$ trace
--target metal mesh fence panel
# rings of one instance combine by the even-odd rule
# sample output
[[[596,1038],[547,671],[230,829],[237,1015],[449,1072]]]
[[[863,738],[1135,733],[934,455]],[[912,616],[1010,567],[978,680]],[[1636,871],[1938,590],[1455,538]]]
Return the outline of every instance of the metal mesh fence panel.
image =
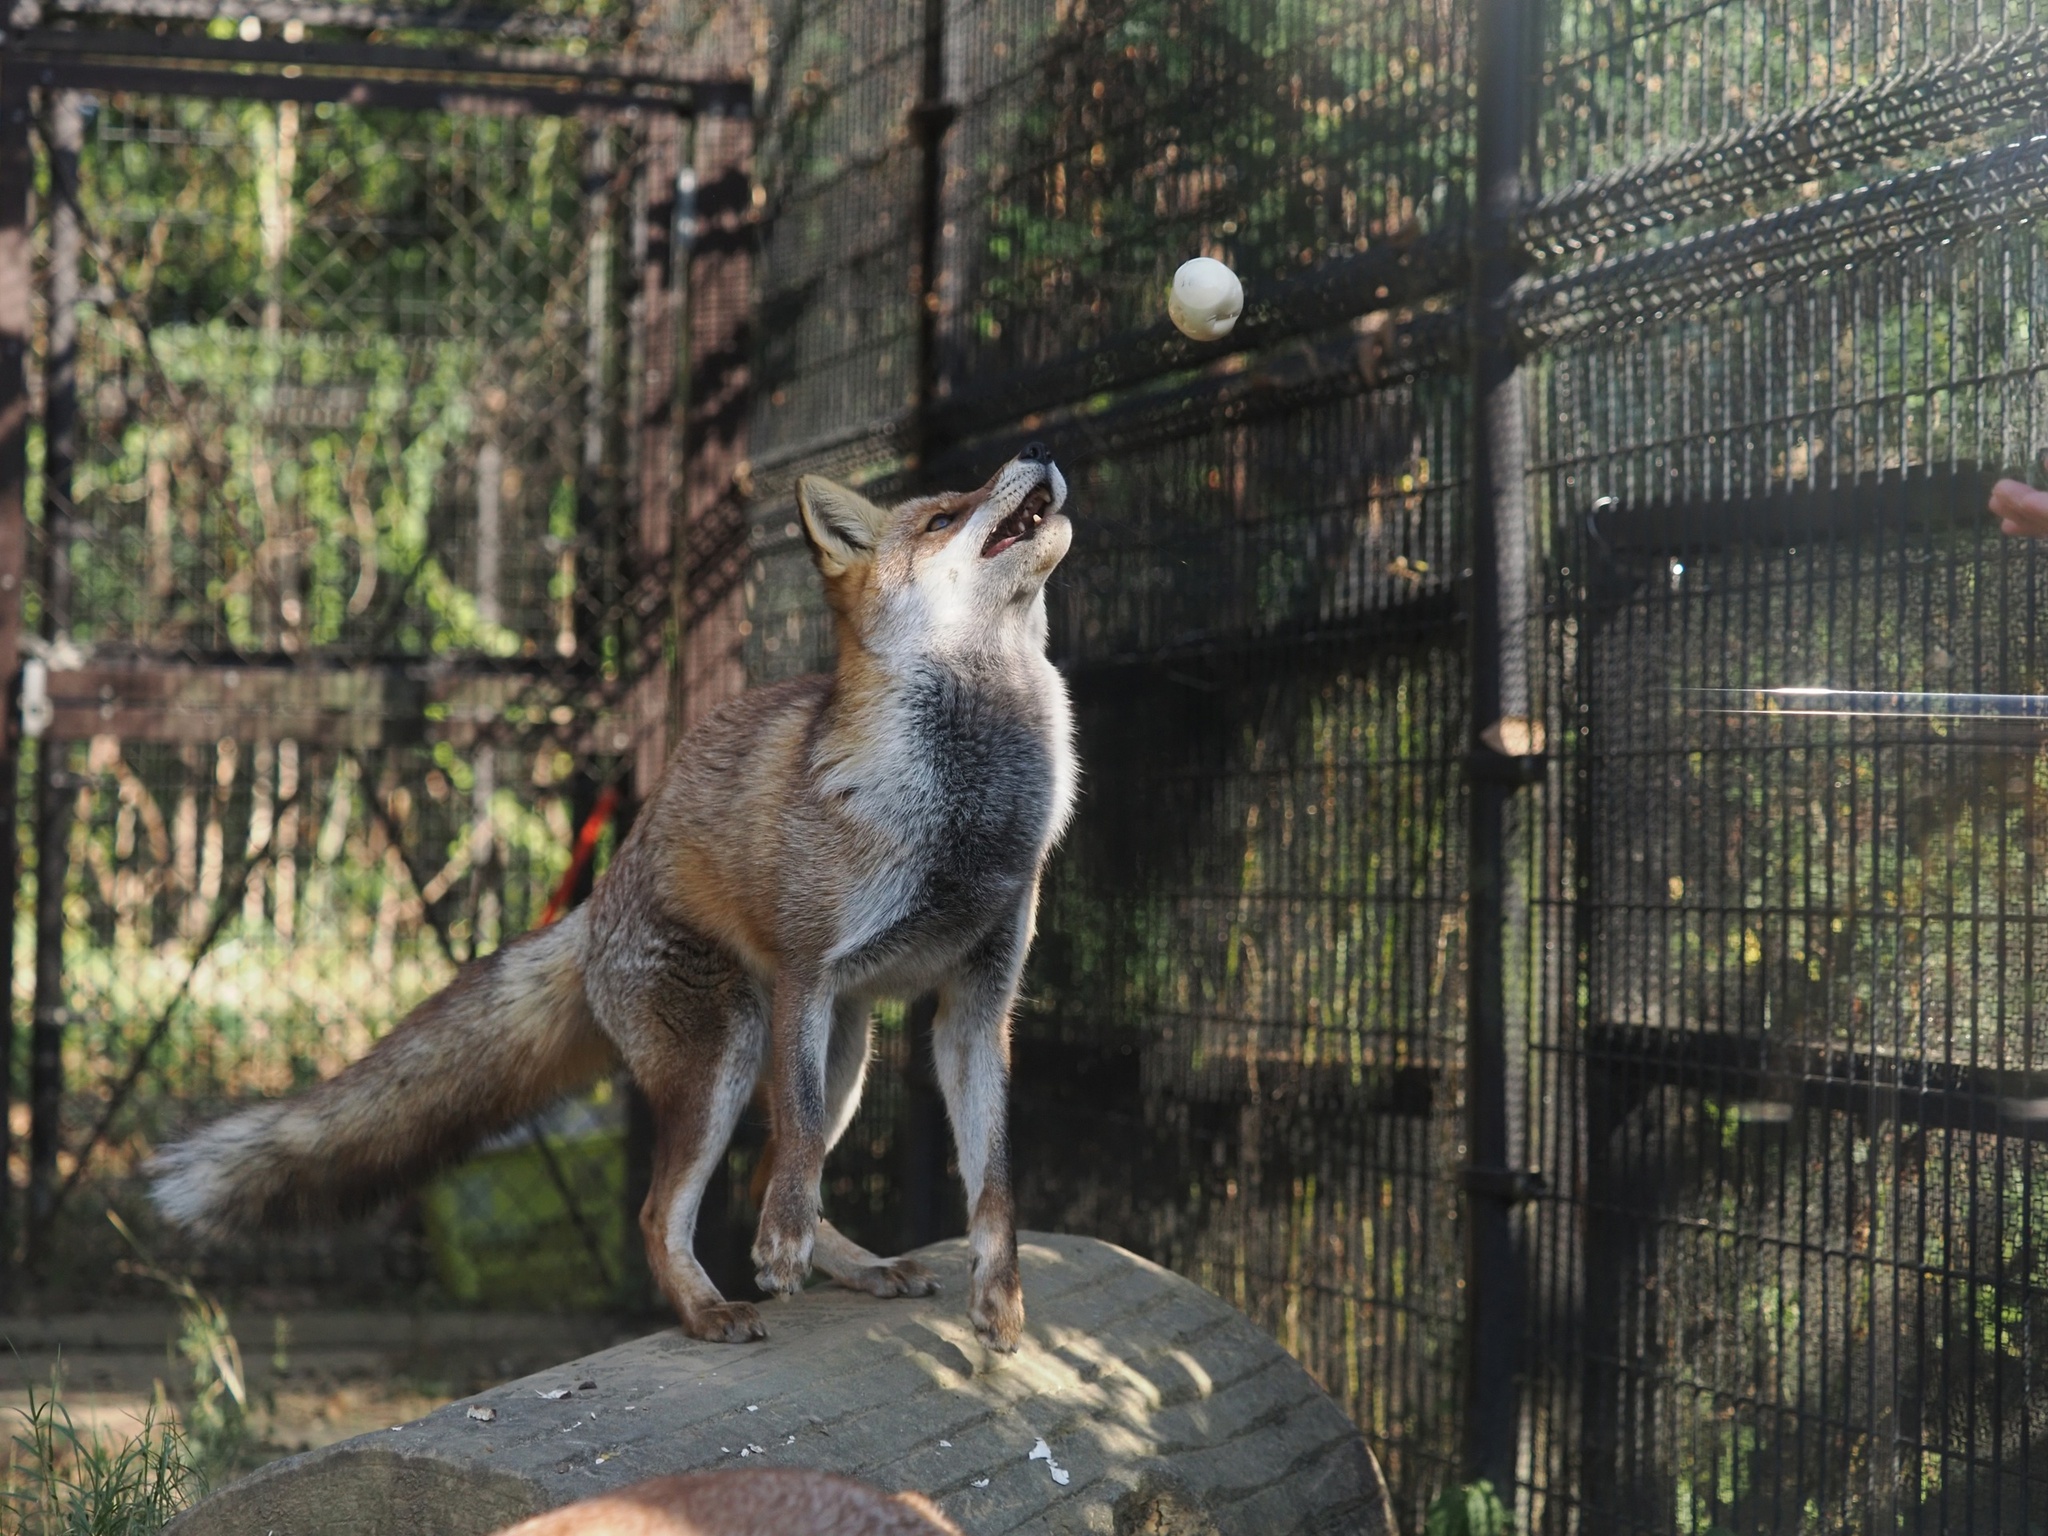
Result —
[[[54,1167],[30,1167],[32,1249],[44,1274],[101,1272],[114,1259],[99,1223],[45,1214],[111,1203],[140,1218],[140,1154],[242,1098],[288,1092],[339,1070],[455,969],[541,921],[600,787],[628,773],[638,730],[625,703],[651,631],[633,534],[636,254],[642,127],[629,117],[406,111],[118,92],[44,99],[44,293],[55,294],[58,113],[82,108],[74,209],[81,228],[76,469],[33,532],[46,575],[34,597],[59,640],[47,657],[54,730],[42,743],[44,858],[63,853],[61,996],[35,1005],[64,1035]],[[367,1298],[428,1288],[470,1303],[613,1305],[627,1295],[637,1241],[627,1229],[624,1100],[610,1086],[502,1140],[416,1201],[349,1230],[189,1256],[214,1283],[306,1286]]]
[[[1470,204],[1466,28],[1457,8],[1426,3],[1382,6],[1200,4],[1163,0],[1065,7],[987,1],[949,8],[946,24],[947,88],[961,115],[947,143],[944,203],[948,364],[956,387],[973,392],[1009,371],[1053,362],[1159,326],[1160,297],[1185,254],[1214,248],[1257,290],[1331,257],[1456,227]]]
[[[1534,1307],[1524,1463],[1542,1529],[1815,1531],[2021,1529],[2043,1520],[2036,1375],[2025,1341],[2040,1311],[2040,1156],[2019,1101],[2038,1079],[2038,728],[1954,696],[2029,697],[2039,689],[2039,555],[1997,534],[1983,507],[1994,474],[2029,461],[2038,427],[2038,234],[2004,212],[2032,198],[2037,162],[1992,55],[2028,56],[2030,15],[1723,6],[1575,53],[1587,19],[1561,10],[1535,237],[1563,254],[1570,219],[1591,233],[1579,261],[1538,271],[1521,295],[1535,359],[1531,401],[1559,627],[1553,671],[1574,747],[1559,820],[1572,852],[1578,1015],[1532,1020],[1530,1151],[1560,1197],[1531,1215]]]
[[[767,118],[756,155],[764,218],[775,235],[765,243],[759,287],[760,371],[750,441],[756,457],[770,462],[890,425],[914,405],[917,387],[918,152],[909,113],[921,95],[923,28],[917,6],[767,7],[774,31],[769,51]]]
[[[1984,519],[1988,486],[2039,448],[2042,148],[2030,125],[2045,59],[2031,9],[1725,3],[1698,7],[1495,6],[1531,107],[1504,132],[1522,169],[1511,291],[1470,309],[1483,42],[1465,12],[1409,5],[955,4],[925,9],[921,69],[908,32],[870,54],[922,88],[898,140],[915,197],[886,216],[903,250],[933,254],[872,291],[905,340],[930,315],[911,410],[837,409],[773,439],[816,449],[772,462],[755,487],[748,666],[761,679],[823,665],[831,652],[786,489],[802,468],[895,490],[976,483],[1028,436],[1047,440],[1073,483],[1076,544],[1052,591],[1053,638],[1080,712],[1087,793],[1049,877],[1017,1037],[1018,1176],[1025,1218],[1104,1232],[1201,1278],[1262,1319],[1353,1409],[1413,1521],[1474,1462],[1464,1230],[1477,1200],[1509,1199],[1520,1268],[1511,1466],[1518,1528],[1560,1531],[2013,1530],[2045,1522],[2030,1341],[2041,1306],[2038,1045],[2041,557]],[[1527,522],[1493,526],[1499,586],[1474,581],[1477,433],[1466,338],[1501,335],[1519,358]],[[1490,944],[1506,1001],[1505,1168],[1470,1167],[1471,967]],[[1201,353],[1160,320],[1172,268],[1206,252],[1245,276],[1248,311],[1226,348]],[[1509,783],[1495,931],[1470,933],[1474,785]],[[1470,644],[1498,624],[1501,720],[1474,719]],[[801,24],[846,36],[830,6]]]
[[[1201,1277],[1275,1328],[1372,1431],[1412,1515],[1456,1472],[1462,1010],[1462,638],[1451,595],[1463,548],[1466,389],[1430,316],[1357,316],[1316,285],[1327,262],[1372,260],[1385,283],[1409,283],[1396,254],[1451,241],[1470,195],[1462,20],[1446,10],[1124,4],[1096,9],[990,3],[947,7],[940,28],[879,40],[823,81],[840,99],[762,125],[770,141],[861,103],[869,70],[941,81],[950,123],[934,168],[909,138],[904,171],[935,191],[928,204],[863,215],[913,251],[920,216],[932,241],[928,391],[878,427],[871,399],[831,404],[793,430],[773,395],[756,409],[776,444],[810,442],[810,454],[784,458],[758,442],[748,646],[753,677],[780,677],[828,662],[831,635],[784,487],[803,469],[895,486],[977,483],[1014,445],[1014,411],[1108,388],[1083,419],[1037,422],[1073,486],[1077,541],[1053,600],[1054,644],[1076,698],[1088,784],[1067,854],[1050,874],[1016,1047],[1014,1131],[1021,1220],[1098,1231]],[[1256,321],[1302,344],[1285,377],[1212,377],[1200,397],[1149,382],[1197,359],[1156,322],[1173,264],[1211,248],[1298,306]],[[809,259],[805,196],[772,180],[801,168],[770,154],[764,266]],[[919,292],[863,274],[863,243],[831,262],[914,340]],[[999,428],[996,442],[955,442],[913,465],[920,420],[943,408]],[[842,302],[825,288],[773,323],[795,335],[836,334]],[[805,19],[833,44],[848,34],[836,7]],[[900,1165],[916,1138],[899,1119],[888,1154]],[[892,349],[862,379],[902,378]],[[809,196],[837,198],[832,171]]]
[[[277,105],[119,96],[93,110],[81,158],[80,197],[101,302],[83,309],[79,385],[87,445],[75,490],[77,639],[165,652],[350,652],[380,657],[453,646],[484,653],[574,655],[579,623],[614,597],[618,584],[617,516],[595,517],[582,461],[585,430],[614,434],[625,413],[616,345],[616,215],[627,176],[574,120],[354,111],[327,103]]]

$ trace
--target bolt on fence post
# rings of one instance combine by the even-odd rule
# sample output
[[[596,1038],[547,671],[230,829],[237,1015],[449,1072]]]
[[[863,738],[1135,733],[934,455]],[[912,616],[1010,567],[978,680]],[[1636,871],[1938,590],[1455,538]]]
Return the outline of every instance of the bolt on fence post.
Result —
[[[1477,214],[1473,227],[1471,311],[1473,398],[1470,624],[1470,736],[1468,742],[1468,989],[1466,1061],[1466,1187],[1464,1455],[1469,1477],[1489,1479],[1511,1509],[1516,1469],[1521,1281],[1513,1209],[1521,1184],[1511,1162],[1505,972],[1507,808],[1522,753],[1529,749],[1525,613],[1527,598],[1526,451],[1521,372],[1507,303],[1517,272],[1516,224],[1528,151],[1528,58],[1532,0],[1483,0],[1476,13]],[[1504,750],[1504,724],[1522,721],[1522,742]]]

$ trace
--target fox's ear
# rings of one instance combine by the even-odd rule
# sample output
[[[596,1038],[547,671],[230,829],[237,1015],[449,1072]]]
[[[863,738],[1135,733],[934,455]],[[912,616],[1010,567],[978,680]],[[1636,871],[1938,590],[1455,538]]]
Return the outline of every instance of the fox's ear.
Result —
[[[797,497],[804,528],[822,571],[832,577],[870,556],[886,525],[887,513],[855,492],[819,476],[806,475],[798,480]]]

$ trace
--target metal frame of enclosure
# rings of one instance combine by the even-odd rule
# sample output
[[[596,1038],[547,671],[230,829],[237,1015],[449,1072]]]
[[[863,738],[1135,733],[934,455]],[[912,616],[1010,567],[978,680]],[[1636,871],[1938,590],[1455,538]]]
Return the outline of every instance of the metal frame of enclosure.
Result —
[[[2017,1531],[2048,1523],[2048,548],[2004,538],[1983,513],[1989,484],[2048,445],[2048,20],[2024,0],[764,0],[705,12],[705,33],[585,38],[563,17],[259,1],[252,42],[187,0],[107,1],[12,36],[0,52],[0,674],[16,677],[31,630],[55,732],[36,753],[38,929],[209,943],[227,848],[261,850],[283,819],[281,722],[336,751],[375,748],[402,719],[462,738],[537,690],[586,787],[745,685],[817,668],[828,626],[791,504],[796,477],[823,472],[876,494],[976,483],[1029,437],[1053,446],[1073,488],[1076,539],[1051,596],[1087,772],[1080,816],[1049,872],[1013,1057],[1014,1165],[1024,1223],[1121,1241],[1251,1312],[1349,1409],[1382,1459],[1408,1527],[1450,1486],[1484,1476],[1510,1499],[1518,1531]],[[450,550],[431,614],[413,593],[364,600],[360,562],[332,566],[329,638],[250,610],[263,570],[309,568],[321,541],[194,568],[176,646],[100,637],[82,664],[57,643],[119,608],[69,526],[130,532],[142,592],[152,537],[184,549],[130,416],[163,407],[130,369],[66,396],[61,198],[66,130],[33,93],[361,100],[363,112],[519,106],[678,124],[619,187],[614,269],[627,327],[596,390],[571,361],[549,404],[487,442],[486,414],[409,415],[410,481],[386,467],[392,549],[417,522]],[[582,357],[590,332],[545,319],[561,305],[439,252],[549,247],[574,198],[437,223],[396,171],[304,252],[316,276],[331,246],[401,290],[452,399],[481,400],[505,347]],[[957,1223],[946,1132],[926,1065],[930,1011],[883,1021],[867,1102],[834,1160],[827,1206],[871,1244],[921,1241]],[[399,760],[319,782],[379,787],[296,822],[302,868],[344,881],[463,837],[474,764]],[[548,559],[589,554],[558,620],[536,565],[531,632],[477,624],[480,457],[562,485],[565,534],[507,534]],[[114,1113],[128,1057],[74,1070],[68,1099],[58,1048],[113,1037],[42,983],[34,1013],[32,1191],[58,1189],[59,1156],[105,1116],[132,1151],[160,1127]],[[267,366],[261,305],[211,329],[203,262],[161,308],[166,380]],[[1249,308],[1225,343],[1183,340],[1162,318],[1174,268],[1198,252],[1242,274]],[[707,1264],[742,1285],[750,1126],[706,1219]],[[106,464],[67,510],[65,400],[100,430]],[[263,491],[200,454],[192,484],[263,525]],[[602,632],[642,659],[583,672],[544,658]],[[271,787],[181,752],[246,735]],[[329,414],[359,437],[369,384],[343,408],[313,389],[262,408]],[[160,784],[101,741],[166,733]],[[395,912],[456,862],[361,890]],[[460,273],[425,301],[399,249]],[[133,123],[152,156],[213,132]],[[165,824],[161,877],[144,868],[153,803]],[[330,543],[345,547],[354,503],[337,491]],[[630,750],[582,740],[624,719]]]
[[[337,848],[369,842],[444,965],[496,941],[485,925],[533,920],[545,872],[504,833],[498,794],[571,829],[648,782],[663,762],[674,712],[676,591],[702,604],[732,552],[713,529],[720,503],[683,469],[717,467],[746,313],[750,79],[726,60],[682,49],[661,29],[467,8],[98,6],[87,0],[0,39],[0,672],[15,700],[0,775],[17,776],[31,735],[35,977],[26,1055],[25,1254],[33,1272],[67,1262],[54,1224],[81,1184],[121,1177],[180,1093],[169,1057],[189,1058],[193,978],[238,927],[274,930],[286,966],[320,819]],[[619,1299],[623,1200],[535,1131],[532,1138],[568,1219],[571,1252]],[[359,525],[353,567],[337,567],[302,474],[360,432],[347,498]],[[147,952],[184,980],[154,999],[100,990],[102,1019],[78,1007],[81,951],[123,949],[131,965]],[[262,224],[261,293],[207,290],[247,223]],[[426,538],[404,570],[377,570],[409,506]],[[422,584],[447,581],[478,622],[455,636]],[[299,1272],[334,1279],[346,1241],[297,1254]],[[270,158],[250,155],[236,110],[256,103]],[[150,201],[150,174],[187,172],[183,202]],[[375,415],[417,418],[377,445]],[[0,1026],[0,1059],[16,1060],[11,1021]],[[345,576],[354,594],[336,610],[327,587]],[[437,389],[440,415],[426,421],[416,402]],[[19,864],[11,818],[0,865]],[[448,804],[436,826],[422,779]],[[374,965],[393,968],[387,923]]]

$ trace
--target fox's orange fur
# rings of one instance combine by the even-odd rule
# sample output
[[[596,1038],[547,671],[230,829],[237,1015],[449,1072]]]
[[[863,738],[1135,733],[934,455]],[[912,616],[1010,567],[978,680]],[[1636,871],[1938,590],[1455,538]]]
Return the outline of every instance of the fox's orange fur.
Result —
[[[606,1495],[568,1505],[504,1529],[497,1536],[962,1536],[961,1530],[922,1495],[912,1492],[889,1494],[834,1474],[799,1470],[731,1471],[651,1479]]]
[[[918,1264],[877,1258],[820,1219],[822,1162],[858,1106],[874,1000],[937,989],[934,1062],[955,1131],[975,1259],[969,1315],[992,1347],[1014,1349],[1023,1321],[1007,1160],[1008,1019],[1032,930],[1039,871],[1069,812],[1075,784],[1067,694],[1045,655],[1044,582],[1071,542],[1059,470],[1034,446],[974,492],[915,500],[889,511],[815,477],[800,484],[800,512],[838,624],[836,671],[752,690],[705,719],[681,746],[589,902],[568,918],[471,965],[354,1066],[299,1098],[244,1111],[159,1154],[157,1202],[170,1218],[217,1233],[356,1207],[399,1189],[622,1059],[653,1106],[657,1129],[652,1186],[641,1218],[651,1266],[687,1332],[737,1342],[764,1334],[755,1308],[720,1297],[691,1251],[700,1196],[757,1082],[770,1105],[774,1150],[754,1253],[763,1290],[794,1293],[814,1261],[838,1282],[884,1296],[930,1293],[936,1283]]]

